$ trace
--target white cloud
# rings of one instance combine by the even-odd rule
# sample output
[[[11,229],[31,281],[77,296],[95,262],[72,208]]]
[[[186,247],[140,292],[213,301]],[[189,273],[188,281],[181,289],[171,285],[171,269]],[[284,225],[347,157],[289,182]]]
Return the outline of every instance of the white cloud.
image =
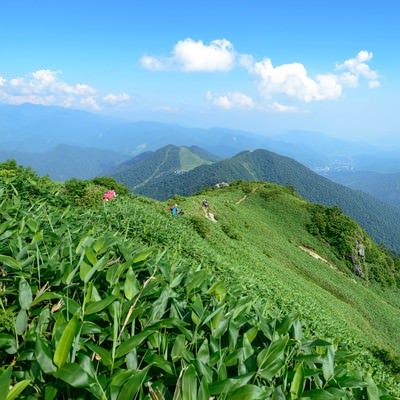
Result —
[[[319,101],[336,99],[342,96],[344,86],[352,87],[354,88],[358,86],[360,77],[367,80],[369,88],[374,88],[380,86],[379,77],[378,73],[370,68],[366,63],[372,59],[373,54],[366,51],[360,51],[356,57],[345,61],[344,63],[336,66],[337,73],[318,74],[314,78],[310,77],[304,65],[298,62],[273,66],[271,59],[266,58],[260,61],[255,61],[253,57],[249,55],[244,55],[240,57],[240,64],[251,74],[256,77],[259,82],[259,89],[268,99],[277,94],[282,94],[306,102]]]
[[[1,76],[0,77],[0,88],[2,85],[3,87],[6,82],[6,79]]]
[[[162,60],[155,58],[157,57],[147,56],[148,55],[144,56],[140,59],[140,64],[146,69],[156,71],[168,69],[167,68],[168,61],[167,60],[161,61]]]
[[[130,96],[128,94],[124,93],[116,94],[110,93],[102,97],[102,100],[106,103],[113,105],[114,105],[126,102],[130,100]]]
[[[250,109],[255,107],[255,104],[252,98],[242,93],[238,92],[229,92],[223,95],[216,95],[209,91],[206,94],[207,98],[211,103],[219,108],[226,109],[226,110],[233,109]]]
[[[379,75],[376,71],[372,70],[367,63],[373,58],[373,53],[365,50],[362,50],[353,58],[346,60],[341,64],[336,67],[338,71],[345,71],[341,75],[342,82],[346,85],[353,87],[358,87],[359,79],[362,78],[367,79],[369,88],[376,88],[380,86]]]
[[[219,39],[211,41],[209,45],[203,43],[201,40],[197,41],[188,38],[178,42],[172,51],[172,56],[167,58],[161,58],[145,55],[140,60],[140,64],[145,68],[151,70],[177,70],[189,72],[203,72],[226,71],[232,70],[236,55],[232,43],[225,39]]]
[[[282,113],[295,113],[299,112],[298,108],[291,106],[289,106],[276,102],[275,101],[272,105],[272,109],[277,112]]]
[[[81,107],[96,110],[100,109],[100,101],[109,104],[116,104],[129,99],[128,95],[124,93],[120,94],[109,94],[100,99],[96,89],[85,83],[70,84],[60,79],[61,71],[54,71],[46,69],[42,69],[31,73],[23,77],[15,77],[7,81],[3,77],[0,81],[0,100],[7,103],[14,104],[31,103],[45,105],[54,105],[66,107]]]
[[[310,78],[303,64],[299,63],[284,64],[276,67],[274,67],[270,59],[266,59],[252,64],[247,64],[248,71],[259,79],[259,87],[262,93],[268,97],[272,97],[275,94],[284,94],[290,97],[293,97],[305,102],[317,101],[337,98],[342,94],[342,88],[337,78],[334,74],[317,75],[316,79]]]

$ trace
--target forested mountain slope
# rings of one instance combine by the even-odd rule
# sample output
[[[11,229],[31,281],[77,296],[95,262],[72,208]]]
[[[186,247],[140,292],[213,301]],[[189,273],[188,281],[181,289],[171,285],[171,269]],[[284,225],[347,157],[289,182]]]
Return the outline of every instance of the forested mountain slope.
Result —
[[[400,251],[400,209],[384,203],[363,192],[353,190],[322,177],[294,160],[266,150],[256,150],[243,152],[234,157],[209,165],[201,166],[181,175],[168,175],[149,180],[135,191],[140,194],[158,199],[167,199],[175,194],[186,195],[192,194],[207,186],[211,186],[222,181],[231,182],[238,179],[247,181],[259,180],[292,186],[297,192],[309,201],[327,205],[337,205],[347,214],[353,218],[377,241],[384,244],[394,251]]]

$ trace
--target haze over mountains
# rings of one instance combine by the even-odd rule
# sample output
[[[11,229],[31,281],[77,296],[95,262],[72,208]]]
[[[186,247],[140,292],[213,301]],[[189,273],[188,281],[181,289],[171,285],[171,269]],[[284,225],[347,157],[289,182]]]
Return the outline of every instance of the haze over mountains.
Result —
[[[76,152],[70,146],[69,153],[71,158],[76,157],[79,165],[82,154],[77,147],[91,148],[108,151],[112,166],[117,161],[123,162],[145,151],[154,151],[169,144],[184,146],[198,146],[220,157],[230,157],[241,151],[262,148],[293,158],[310,168],[328,176],[334,171],[371,171],[387,173],[400,172],[399,143],[393,140],[392,151],[363,143],[333,138],[318,132],[292,131],[277,135],[267,136],[244,131],[221,128],[200,129],[155,122],[131,122],[92,113],[59,107],[54,107],[26,104],[16,106],[0,106],[0,159],[15,158],[24,165],[29,165],[41,173],[48,174],[55,179],[64,180],[71,177],[84,178],[90,177],[81,167],[80,171],[85,175],[80,175],[70,162],[71,170],[63,169],[61,174],[58,170],[57,159],[51,162],[52,156],[49,152],[59,145],[75,146]],[[99,166],[98,153],[94,158],[93,165],[88,169],[93,175],[104,174],[104,163]],[[88,152],[86,164],[93,158]],[[44,167],[43,159],[49,159],[48,164]],[[32,153],[40,153],[42,155],[29,157]],[[122,153],[118,157],[111,152]]]

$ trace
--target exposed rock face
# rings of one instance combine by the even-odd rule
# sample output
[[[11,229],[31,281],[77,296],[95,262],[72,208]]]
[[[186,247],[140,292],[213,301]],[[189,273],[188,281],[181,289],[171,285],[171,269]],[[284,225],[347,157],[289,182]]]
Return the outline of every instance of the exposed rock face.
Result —
[[[365,248],[364,244],[360,241],[356,239],[355,241],[355,245],[354,252],[350,255],[351,261],[353,265],[353,273],[354,273],[358,276],[363,279],[365,278],[365,275],[362,267],[362,263],[365,256]]]

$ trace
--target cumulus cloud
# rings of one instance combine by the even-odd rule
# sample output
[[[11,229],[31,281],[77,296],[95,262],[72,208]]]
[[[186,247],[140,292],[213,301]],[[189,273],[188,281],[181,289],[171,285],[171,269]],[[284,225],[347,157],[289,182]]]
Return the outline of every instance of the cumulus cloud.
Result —
[[[197,41],[188,38],[177,42],[173,49],[171,56],[165,58],[146,55],[140,59],[140,64],[145,68],[151,70],[177,70],[189,72],[204,72],[227,71],[232,70],[236,56],[232,43],[225,39],[219,39],[211,41],[210,44],[204,44],[201,40]]]
[[[362,50],[353,58],[346,60],[341,64],[337,65],[337,71],[345,71],[341,75],[342,82],[352,87],[358,87],[359,79],[362,78],[366,79],[370,88],[376,88],[380,86],[379,75],[376,71],[372,70],[367,63],[373,58],[373,53],[365,50]]]
[[[242,55],[240,58],[240,63],[251,75],[255,76],[259,83],[259,89],[266,97],[270,98],[277,94],[282,94],[306,102],[319,101],[337,99],[342,95],[344,86],[356,88],[361,78],[366,80],[370,88],[375,88],[380,86],[379,75],[376,71],[372,70],[367,63],[372,59],[373,54],[366,51],[360,51],[356,57],[347,60],[336,66],[336,71],[332,73],[319,74],[314,77],[310,77],[304,65],[298,62],[285,64],[277,66],[273,65],[271,59],[267,58],[260,61],[255,61],[253,57],[249,55]]]
[[[113,105],[114,105],[126,102],[130,100],[130,96],[129,95],[125,93],[117,94],[110,93],[102,97],[102,100],[106,103]]]
[[[216,95],[209,91],[206,94],[208,100],[214,105],[219,108],[227,110],[234,109],[250,109],[255,107],[255,104],[252,98],[242,93],[238,92],[229,92],[223,95]]]
[[[272,105],[272,109],[277,112],[282,113],[295,113],[299,112],[299,111],[297,107],[289,106],[276,102],[275,101]]]
[[[309,77],[304,65],[300,63],[285,64],[274,67],[270,59],[265,59],[258,62],[249,63],[245,65],[249,72],[259,80],[259,87],[262,93],[268,97],[272,97],[275,94],[283,94],[300,100],[306,102],[334,99],[340,96],[342,92],[342,88],[336,75],[332,74],[323,74],[317,75],[315,79]]]
[[[13,78],[9,80],[0,79],[0,100],[10,104],[20,104],[28,102],[33,104],[50,105],[54,105],[66,107],[81,107],[96,110],[100,109],[100,103],[116,104],[129,99],[128,94],[109,94],[100,99],[96,89],[85,83],[70,84],[60,79],[61,71],[55,71],[47,69],[43,69],[31,73],[26,76]]]

